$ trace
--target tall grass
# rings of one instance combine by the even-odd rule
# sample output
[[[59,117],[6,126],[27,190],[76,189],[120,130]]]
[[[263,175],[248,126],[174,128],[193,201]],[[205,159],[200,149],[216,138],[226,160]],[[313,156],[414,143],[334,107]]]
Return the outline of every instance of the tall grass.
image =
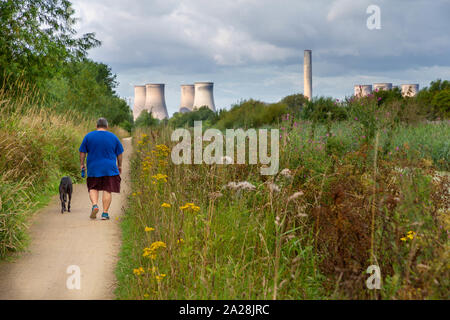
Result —
[[[173,165],[168,157],[172,145],[168,128],[135,133],[135,152],[132,163],[133,192],[128,210],[122,222],[123,246],[116,272],[119,282],[116,294],[119,299],[339,299],[408,299],[445,298],[448,293],[449,176],[436,170],[447,170],[449,161],[448,144],[445,137],[449,129],[431,124],[393,125],[386,119],[386,127],[365,128],[376,121],[350,121],[321,125],[286,117],[280,125],[280,170],[287,167],[287,173],[269,177],[260,176],[258,165]],[[366,268],[374,263],[381,268],[383,290],[373,291],[366,288]],[[233,181],[246,181],[254,186],[254,190],[232,190],[223,187]],[[374,137],[368,137],[367,133],[374,132]]]
[[[41,206],[48,200],[48,196],[56,193],[61,177],[67,175],[72,177],[76,183],[79,172],[78,148],[83,136],[88,130],[89,122],[74,113],[57,114],[49,108],[42,108],[43,100],[38,99],[33,89],[22,83],[17,83],[13,92],[0,90],[0,258],[4,258],[8,252],[23,249],[27,241],[26,233],[28,217],[37,207]]]
[[[125,238],[117,273],[120,283],[117,293],[119,298],[128,299],[150,298],[169,299],[266,299],[278,298],[291,299],[321,298],[320,272],[315,267],[319,258],[314,254],[312,245],[309,241],[311,232],[305,226],[305,222],[287,219],[286,215],[300,205],[294,200],[288,207],[280,197],[269,192],[266,185],[252,178],[258,168],[253,168],[250,173],[244,168],[236,167],[233,171],[221,166],[175,166],[167,161],[168,153],[161,143],[169,145],[168,130],[163,130],[153,142],[148,135],[136,145],[137,152],[132,164],[134,190],[130,207],[122,224]],[[231,181],[248,180],[256,185],[256,190],[237,192],[223,189],[223,185]],[[166,248],[159,248],[154,260],[142,256],[143,250],[158,241],[162,241]],[[293,237],[294,231],[302,234],[301,238]],[[140,274],[140,266],[146,272],[136,277],[133,273]],[[145,226],[156,230],[146,232]],[[164,176],[158,177],[158,173],[168,176],[166,182]],[[286,186],[286,194],[293,191]],[[185,205],[193,202],[192,208]]]

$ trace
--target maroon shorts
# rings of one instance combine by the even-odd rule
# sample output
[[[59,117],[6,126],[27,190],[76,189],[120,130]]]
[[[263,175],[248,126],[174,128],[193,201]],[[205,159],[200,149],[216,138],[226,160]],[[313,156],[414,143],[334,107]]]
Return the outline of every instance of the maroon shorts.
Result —
[[[120,193],[120,185],[121,179],[119,175],[115,176],[111,176],[95,177],[88,177],[87,180],[87,185],[89,192],[91,189],[99,191],[104,191],[116,193]]]

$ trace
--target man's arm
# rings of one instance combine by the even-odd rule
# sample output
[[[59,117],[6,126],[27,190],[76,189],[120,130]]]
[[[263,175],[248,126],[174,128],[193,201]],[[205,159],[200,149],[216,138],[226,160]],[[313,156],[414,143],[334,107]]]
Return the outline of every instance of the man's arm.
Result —
[[[80,166],[82,170],[85,166],[85,165],[84,162],[85,164],[86,153],[82,152],[80,152]]]
[[[117,161],[119,172],[121,175],[122,173],[122,164],[123,154],[121,154],[117,156]]]

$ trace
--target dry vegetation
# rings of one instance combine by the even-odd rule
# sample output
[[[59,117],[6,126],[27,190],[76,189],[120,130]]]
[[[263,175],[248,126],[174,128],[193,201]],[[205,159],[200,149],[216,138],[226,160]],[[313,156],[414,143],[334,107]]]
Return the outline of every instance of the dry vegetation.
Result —
[[[68,175],[76,182],[79,175],[78,149],[84,134],[95,128],[95,121],[86,119],[75,112],[68,111],[64,114],[53,112],[51,108],[40,107],[45,103],[36,97],[35,90],[19,82],[13,85],[15,91],[9,90],[7,94],[3,89],[0,89],[0,259],[5,257],[9,252],[23,249],[27,242],[26,230],[28,218],[32,212],[47,202],[50,195],[56,194],[61,177]],[[122,129],[114,129],[117,134],[121,135]]]
[[[393,109],[371,109],[370,100],[363,110],[354,110],[350,121],[320,125],[286,117],[281,124],[280,173],[273,177],[260,176],[258,165],[172,165],[170,158],[170,128],[161,128],[135,134],[135,156],[132,164],[133,190],[129,208],[122,224],[124,240],[120,261],[116,271],[119,281],[117,296],[121,299],[420,299],[448,298],[449,289],[449,199],[450,185],[447,171],[449,162],[449,124],[394,123]],[[377,265],[381,268],[382,290],[367,290],[367,267]]]

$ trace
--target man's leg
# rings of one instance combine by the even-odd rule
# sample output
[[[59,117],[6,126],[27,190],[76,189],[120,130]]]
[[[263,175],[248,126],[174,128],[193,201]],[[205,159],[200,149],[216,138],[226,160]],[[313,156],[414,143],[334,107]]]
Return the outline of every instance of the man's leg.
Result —
[[[111,193],[107,191],[103,191],[102,199],[103,205],[103,211],[104,213],[108,213],[112,200],[112,195]]]
[[[98,197],[99,193],[98,190],[91,189],[89,192],[89,196],[92,203],[92,205],[98,205]]]
[[[91,189],[89,192],[90,199],[92,203],[93,206],[92,209],[90,216],[90,218],[94,220],[96,219],[96,215],[98,212],[99,211],[98,206],[98,197],[99,191],[97,190]]]

